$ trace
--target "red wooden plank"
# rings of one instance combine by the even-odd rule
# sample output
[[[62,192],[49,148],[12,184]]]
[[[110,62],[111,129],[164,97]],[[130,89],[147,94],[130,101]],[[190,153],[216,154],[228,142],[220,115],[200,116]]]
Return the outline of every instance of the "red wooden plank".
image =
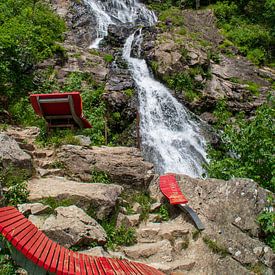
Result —
[[[74,275],[75,271],[75,256],[73,251],[69,250],[70,259],[69,260],[69,275]]]
[[[23,238],[35,228],[35,226],[34,225],[30,223],[29,225],[22,230],[22,226],[23,227],[27,224],[25,224],[20,227],[18,227],[9,233],[7,234],[8,238],[12,238],[10,242],[11,242],[14,247],[18,246],[17,245],[21,240]]]
[[[41,231],[37,231],[36,233],[29,242],[25,245],[21,251],[26,257],[28,252],[31,248],[32,248],[43,233]],[[36,245],[37,247],[37,244]]]
[[[70,262],[69,254],[69,250],[67,249],[65,249],[64,253],[64,257],[63,272],[60,274],[67,275],[69,274],[69,260]]]
[[[16,208],[11,206],[6,206],[8,207],[1,207],[0,209],[0,213],[3,212],[5,212],[11,210],[18,210]]]
[[[93,273],[92,267],[91,266],[90,261],[88,256],[84,254],[81,255],[83,255],[84,265],[86,269],[86,271],[88,275],[91,274],[96,274],[98,273]]]
[[[42,244],[43,246],[44,239],[46,238],[45,234],[41,232],[42,233],[35,243],[29,250],[25,256],[29,259],[32,259],[36,252],[39,248]],[[36,260],[32,260],[36,262]]]
[[[91,256],[87,256],[86,260],[90,262],[90,267],[91,265],[92,273],[90,274],[94,274],[98,275],[103,273],[99,273],[99,270],[98,272],[97,266],[95,262],[95,257]]]
[[[94,262],[98,271],[99,274],[101,275],[105,275],[104,269],[103,269],[99,259],[99,257],[94,257]]]
[[[117,260],[118,263],[121,267],[126,273],[127,274],[140,274],[140,272],[133,266],[131,266],[131,262],[130,262],[127,260]]]
[[[142,265],[141,267],[140,264],[136,262],[130,262],[131,266],[133,266],[137,269],[139,273],[145,275],[143,274],[148,274],[146,270],[145,271],[143,267],[142,269]]]
[[[34,226],[33,225],[33,229],[22,238],[18,243],[16,247],[19,251],[21,251],[25,245],[29,242],[31,238],[35,236],[35,235],[38,231],[38,228]]]
[[[47,244],[50,240],[45,236],[45,237],[42,241],[38,248],[33,255],[31,259],[36,265],[38,261],[40,257],[40,256],[44,250],[44,248],[45,248]]]
[[[26,228],[28,225],[28,223],[26,223],[25,219],[21,219],[23,220],[20,220],[10,225],[5,227],[2,231],[2,235],[6,237],[8,241],[10,241],[12,237],[13,234],[12,234],[14,230],[20,226],[21,227]]]
[[[86,271],[85,265],[85,261],[84,254],[79,253],[79,258],[80,274],[83,275],[88,275]]]
[[[65,249],[64,247],[60,247],[60,257],[59,255],[58,265],[56,271],[57,275],[62,275],[63,273],[64,260],[65,254]]]
[[[55,250],[57,246],[57,245],[54,241],[50,249],[46,259],[43,266],[45,270],[49,270],[49,269],[51,265],[52,260],[54,256]]]
[[[84,268],[83,273],[81,273],[82,271],[80,265],[80,254],[78,253],[74,253],[75,259],[75,275],[80,275],[85,274],[85,270]]]
[[[8,208],[8,206],[4,211],[2,207],[2,211],[0,211],[0,217],[2,217],[9,214],[17,212],[18,213],[20,213],[16,208],[12,207]]]
[[[109,263],[112,267],[112,268],[115,272],[115,274],[119,275],[123,275],[127,274],[125,272],[125,270],[128,270],[125,267],[123,268],[120,266],[117,260],[117,259],[106,258],[106,261],[107,259]]]
[[[54,244],[53,241],[49,240],[48,241],[39,258],[38,259],[37,265],[41,267],[43,267],[44,264],[46,260],[51,247]]]
[[[57,244],[56,246],[54,255],[50,266],[49,271],[51,273],[55,273],[56,269],[57,271],[59,257],[60,255],[61,246]]]
[[[115,273],[113,269],[108,260],[104,257],[99,257],[98,260],[101,264],[104,271],[106,275],[115,275]]]
[[[25,218],[22,214],[18,213],[19,214],[15,213],[14,214],[8,215],[1,217],[0,218],[0,232],[2,232],[5,227],[10,225],[18,221],[18,220],[25,219]]]

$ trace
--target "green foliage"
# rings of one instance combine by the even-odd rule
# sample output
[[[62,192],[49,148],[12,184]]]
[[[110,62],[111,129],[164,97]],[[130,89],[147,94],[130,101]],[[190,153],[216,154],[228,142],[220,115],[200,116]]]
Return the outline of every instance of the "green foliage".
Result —
[[[153,202],[152,198],[146,193],[138,193],[134,195],[133,200],[134,202],[138,202],[141,206],[141,210],[140,219],[143,220],[147,220],[149,216],[150,210],[151,205]]]
[[[111,182],[111,180],[107,173],[103,171],[97,170],[99,169],[94,168],[91,173],[91,182],[96,183],[101,183],[110,184]]]
[[[57,208],[58,207],[67,207],[75,204],[74,203],[71,199],[59,199],[50,197],[46,197],[48,198],[41,199],[39,202],[45,205],[49,205],[53,210]]]
[[[159,214],[161,218],[162,221],[168,221],[170,218],[169,210],[167,205],[161,205],[159,210]]]
[[[265,243],[267,243],[273,250],[275,253],[275,211],[274,213],[275,202],[274,198],[270,197],[268,201],[268,205],[265,209],[258,217],[257,221],[259,224],[261,228],[262,232],[262,236],[264,239]]]
[[[16,100],[23,95],[33,87],[33,78],[34,66],[39,62],[56,54],[61,55],[65,54],[63,48],[56,43],[56,41],[61,41],[65,26],[64,22],[50,10],[49,6],[45,1],[27,0],[17,0],[15,5],[15,0],[0,0],[0,57],[1,61],[0,68],[0,88],[4,94],[8,96],[11,100],[15,100],[14,96],[16,93]]]
[[[274,134],[275,132],[273,100],[271,98],[269,103],[262,106],[256,111],[255,117],[250,120],[245,119],[243,116],[238,117],[234,123],[235,124],[227,124],[228,112],[224,112],[222,108],[215,113],[218,117],[221,116],[221,120],[218,124],[223,127],[223,131],[221,135],[223,141],[222,146],[218,149],[211,148],[207,154],[211,161],[207,167],[209,177],[220,178],[228,180],[233,177],[237,177],[250,178],[261,184],[261,186],[275,192],[274,163]]]
[[[228,250],[222,245],[217,242],[218,241],[213,240],[208,236],[204,236],[203,239],[204,242],[209,248],[213,253],[218,254],[222,257],[224,258],[225,257],[229,254]]]
[[[116,227],[114,223],[111,223],[107,221],[103,221],[101,225],[103,227],[107,234],[107,242],[106,247],[113,250],[118,246],[125,245],[123,246],[128,246],[133,245],[136,241],[136,233],[134,228],[127,228],[123,225],[119,227]]]
[[[27,200],[29,192],[27,188],[27,185],[26,180],[27,180],[29,176],[26,170],[17,168],[11,166],[8,168],[0,168],[0,181],[1,185],[7,187],[7,189],[4,193],[4,204],[7,205],[14,205],[16,206],[18,204],[25,203]]]
[[[167,9],[162,11],[159,15],[159,20],[161,20],[163,22],[170,22],[172,26],[182,26],[184,23],[184,18],[181,9],[180,9],[176,7],[171,7]]]
[[[16,266],[10,255],[10,253],[9,249],[5,246],[4,245],[6,242],[4,238],[0,235],[0,275],[14,275],[16,270]],[[3,244],[3,248],[1,244],[1,242]]]
[[[114,59],[114,58],[111,54],[108,54],[104,55],[104,61],[108,63],[111,63]]]

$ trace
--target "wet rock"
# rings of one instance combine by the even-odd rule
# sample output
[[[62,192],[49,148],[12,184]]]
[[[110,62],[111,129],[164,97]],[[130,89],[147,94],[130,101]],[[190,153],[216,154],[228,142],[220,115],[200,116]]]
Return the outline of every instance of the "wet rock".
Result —
[[[92,210],[95,214],[98,219],[102,219],[106,216],[112,211],[115,206],[118,196],[122,193],[123,187],[111,184],[85,183],[72,181],[59,177],[54,177],[50,178],[33,179],[28,182],[28,187],[30,191],[29,198],[27,198],[31,201],[38,201],[44,198],[50,197],[57,200],[61,200],[65,199],[70,201],[75,204],[79,207],[85,210]]]
[[[59,207],[55,209],[55,214],[46,219],[42,227],[42,231],[51,239],[68,248],[69,247],[75,245],[88,245],[93,242],[98,242],[96,243],[102,244],[106,243],[107,234],[104,230],[94,219],[89,216],[81,209],[73,205],[68,207]]]
[[[2,133],[0,133],[0,166],[4,168],[7,168],[11,166],[23,169],[30,175],[32,174],[32,165],[31,156],[24,152],[19,146],[17,142],[6,134]]]

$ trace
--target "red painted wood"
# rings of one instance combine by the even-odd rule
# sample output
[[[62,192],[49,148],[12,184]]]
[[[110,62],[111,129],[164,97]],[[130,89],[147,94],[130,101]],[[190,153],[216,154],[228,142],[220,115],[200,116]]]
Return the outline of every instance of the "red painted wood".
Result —
[[[130,274],[143,274],[141,273],[140,273],[139,269],[138,269],[134,266],[132,262],[130,262],[127,260],[118,260],[118,261],[120,265],[125,267],[126,269],[127,267],[127,272],[125,273]]]
[[[97,271],[95,268],[94,271],[91,265],[89,257],[90,259],[90,257],[86,255],[83,255],[85,268],[86,268],[86,271],[88,275],[90,274],[94,274],[98,275]]]
[[[50,240],[45,236],[45,237],[42,241],[38,248],[33,255],[33,257],[31,259],[36,265],[41,255],[45,249],[47,244]]]
[[[105,275],[104,269],[103,269],[99,259],[99,257],[94,257],[94,262],[98,271],[99,274],[101,275]]]
[[[25,245],[29,242],[31,238],[35,236],[35,235],[38,231],[38,228],[34,226],[33,225],[33,229],[28,233],[17,243],[16,248],[20,251],[22,250]]]
[[[96,262],[96,257],[88,257],[89,262],[90,260],[90,265],[93,273],[90,274],[94,274],[98,275],[103,273],[100,273],[97,267]]]
[[[23,229],[27,227],[28,225],[28,223],[26,223],[25,219],[22,219],[10,225],[5,227],[6,228],[3,228],[2,232],[3,236],[6,236],[6,238],[9,242],[12,238],[13,232],[16,228],[24,226],[23,227]]]
[[[80,271],[81,271],[80,275],[88,275],[86,271],[85,264],[84,254],[79,253],[79,261]]]
[[[69,275],[74,275],[75,273],[75,255],[73,251],[69,250],[70,259],[69,260]]]
[[[188,201],[184,196],[181,191],[179,187],[176,179],[174,175],[170,174],[168,174],[166,175],[160,176],[159,181],[159,185],[162,192],[169,200],[170,202],[170,204],[184,204],[188,203]]]
[[[37,248],[37,244],[35,244],[39,239],[43,233],[41,231],[37,231],[36,233],[27,244],[26,243],[21,251],[26,257],[28,253],[31,248],[35,245]]]
[[[106,275],[115,275],[115,273],[113,269],[108,260],[104,257],[99,257],[98,260],[101,264],[104,271]]]
[[[143,268],[144,267],[140,264],[136,262],[131,262],[131,266],[133,266],[137,269],[140,274],[148,274],[147,270]]]
[[[112,268],[115,272],[116,275],[124,275],[128,273],[125,273],[125,270],[128,270],[124,267],[123,269],[121,266],[118,262],[117,259],[104,258],[109,262],[109,263],[112,267]],[[128,274],[130,274],[129,272]]]
[[[75,271],[75,275],[82,275],[83,273],[81,273],[80,262],[80,253],[74,253]],[[84,268],[83,272],[86,270]]]
[[[17,214],[18,213],[14,213],[10,215],[6,215],[2,217],[0,217],[0,230],[1,234],[2,232],[5,227],[10,225],[20,220],[25,218],[21,213]]]
[[[19,213],[21,214],[16,208],[12,207],[6,207],[5,210],[2,210],[0,213],[0,217],[2,217],[6,215],[8,215],[14,213]],[[0,208],[2,209],[4,208]]]
[[[58,261],[60,254],[61,246],[57,244],[56,246],[54,255],[49,269],[49,272],[54,273],[56,272],[58,265]]]
[[[28,259],[32,259],[36,252],[43,243],[46,237],[44,233],[42,233],[39,238],[38,238],[36,242],[30,249],[27,253],[26,256]],[[33,261],[36,263],[36,262],[34,259]]]
[[[6,206],[8,207],[4,207],[0,208],[0,214],[2,212],[6,212],[11,210],[15,210],[17,209],[11,206]]]
[[[43,266],[45,270],[49,270],[52,261],[54,256],[56,247],[57,247],[57,243],[53,242],[49,251],[46,259]]]
[[[46,245],[39,258],[38,259],[37,265],[41,267],[43,267],[44,264],[46,260],[51,247],[54,243],[50,240],[48,238],[48,241]]]
[[[21,226],[14,229],[14,230],[7,234],[7,237],[12,240],[10,241],[14,247],[16,247],[19,241],[29,233],[36,227],[30,223],[26,223]],[[27,225],[27,227],[24,226]],[[23,228],[25,229],[22,229]]]
[[[59,255],[58,265],[56,271],[57,275],[59,275],[63,274],[64,259],[65,257],[65,249],[64,247],[60,247],[60,257]]]
[[[64,253],[64,257],[63,272],[60,274],[68,275],[69,273],[69,267],[70,259],[69,250],[67,249],[65,249]]]

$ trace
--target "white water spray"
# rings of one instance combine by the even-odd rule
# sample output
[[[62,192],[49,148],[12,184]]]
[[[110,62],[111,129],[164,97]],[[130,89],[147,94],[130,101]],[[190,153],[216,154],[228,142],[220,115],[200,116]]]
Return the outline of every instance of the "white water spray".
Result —
[[[135,58],[131,57],[131,48],[135,42],[139,53],[142,39],[141,30],[137,38],[133,33],[127,40],[123,49],[123,57],[127,61],[138,90],[140,109],[140,125],[142,140],[142,150],[146,159],[154,163],[158,173],[174,172],[186,174],[192,177],[200,177],[204,171],[202,167],[202,163],[206,162],[205,141],[200,132],[199,124],[193,121],[188,111],[171,95],[169,90],[163,85],[155,80],[150,73],[145,60]],[[145,25],[153,25],[156,21],[156,16],[143,5],[134,0],[119,0],[101,1],[85,0],[97,18],[98,28],[98,34],[97,41],[106,36],[109,24],[116,24],[129,22],[137,25],[139,19]]]

